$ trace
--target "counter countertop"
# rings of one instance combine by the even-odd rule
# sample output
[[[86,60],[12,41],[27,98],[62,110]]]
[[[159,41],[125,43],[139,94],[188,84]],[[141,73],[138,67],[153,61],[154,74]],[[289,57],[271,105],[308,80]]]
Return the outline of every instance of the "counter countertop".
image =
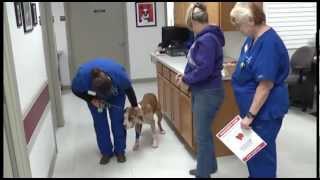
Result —
[[[185,56],[181,56],[173,57],[166,54],[161,54],[151,53],[151,61],[154,63],[158,62],[158,61],[165,65],[174,72],[183,74],[185,67],[187,63],[187,59]],[[224,70],[222,70],[222,74],[223,78],[221,79],[225,80],[229,80],[232,78],[229,76],[225,76],[225,74]],[[226,58],[229,59],[231,58]]]

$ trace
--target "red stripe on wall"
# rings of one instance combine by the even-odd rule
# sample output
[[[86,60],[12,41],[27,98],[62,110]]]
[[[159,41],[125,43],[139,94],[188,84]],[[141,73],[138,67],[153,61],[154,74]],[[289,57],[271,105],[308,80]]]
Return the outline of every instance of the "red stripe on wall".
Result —
[[[28,113],[24,120],[24,124],[25,136],[28,144],[34,131],[49,101],[49,96],[48,85],[46,85],[46,86],[38,98],[35,102],[31,109]]]

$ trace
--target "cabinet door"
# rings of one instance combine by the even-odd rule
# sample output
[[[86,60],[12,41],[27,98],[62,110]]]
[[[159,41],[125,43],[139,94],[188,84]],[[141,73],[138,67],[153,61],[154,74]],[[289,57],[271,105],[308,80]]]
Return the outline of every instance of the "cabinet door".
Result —
[[[164,81],[161,75],[158,74],[158,97],[161,107],[162,112],[164,113],[165,111],[164,105],[165,107],[164,98]]]
[[[186,27],[185,18],[186,12],[190,4],[189,2],[174,2],[174,24],[175,26]]]
[[[223,31],[237,31],[237,30],[231,23],[230,13],[236,2],[221,2],[220,5],[220,15],[219,13],[220,19],[220,27],[221,27]]]
[[[173,102],[172,103],[173,113],[172,118],[173,116],[173,123],[176,129],[179,133],[181,133],[180,118],[180,108],[179,91],[178,89],[174,87],[172,93],[173,91],[172,98]]]
[[[171,120],[172,120],[172,112],[171,114],[172,110],[171,105],[172,100],[171,95],[172,94],[171,91],[172,86],[168,80],[164,79],[165,84],[164,91],[165,91],[164,96],[165,112],[166,116]]]
[[[223,103],[220,108],[216,114],[215,118],[212,125],[212,129],[214,140],[216,156],[221,156],[230,155],[234,154],[215,136],[230,120],[232,120],[239,112],[235,99],[232,88],[231,83],[231,81],[224,81],[223,84],[224,82],[225,95]]]
[[[206,2],[205,5],[207,6],[208,18],[208,23],[210,24],[214,24],[219,26],[220,22],[219,13],[220,11],[219,6],[219,2]]]
[[[159,62],[157,62],[156,66],[156,70],[159,75],[162,76],[163,74],[163,65]]]
[[[192,116],[191,103],[191,99],[182,93],[181,92],[179,97],[180,101],[180,116],[181,130],[181,134],[184,139],[189,146],[192,147],[193,147],[193,131]]]

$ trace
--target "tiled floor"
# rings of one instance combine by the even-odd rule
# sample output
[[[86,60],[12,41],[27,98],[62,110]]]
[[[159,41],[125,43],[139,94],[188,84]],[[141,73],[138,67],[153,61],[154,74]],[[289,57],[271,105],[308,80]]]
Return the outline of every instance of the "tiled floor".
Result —
[[[63,97],[64,112],[66,123],[64,127],[57,130],[58,153],[53,177],[157,177],[193,177],[188,174],[188,170],[195,167],[196,162],[185,149],[173,132],[163,120],[166,135],[159,135],[160,139],[159,148],[155,149],[151,147],[151,131],[149,127],[145,126],[143,130],[141,142],[141,147],[139,151],[132,151],[132,147],[134,142],[134,129],[129,129],[127,136],[127,148],[126,152],[127,159],[127,163],[118,163],[114,157],[109,164],[103,166],[99,164],[100,156],[97,145],[91,116],[85,103],[76,97],[71,93],[65,93]],[[291,109],[285,119],[281,130],[278,137],[278,177],[316,177],[316,118],[307,114],[305,114],[296,109]],[[218,158],[218,172],[211,177],[247,177],[248,173],[245,164],[243,164],[234,156]],[[153,92],[157,94],[156,82],[134,84],[134,88],[137,94],[137,98],[140,100],[145,92]]]

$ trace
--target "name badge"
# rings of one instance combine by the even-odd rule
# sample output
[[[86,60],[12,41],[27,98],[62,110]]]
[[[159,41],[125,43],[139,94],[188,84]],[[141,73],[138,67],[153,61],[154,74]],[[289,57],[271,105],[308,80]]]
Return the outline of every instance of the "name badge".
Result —
[[[96,96],[96,92],[90,90],[89,89],[87,93],[90,95],[95,96]]]

